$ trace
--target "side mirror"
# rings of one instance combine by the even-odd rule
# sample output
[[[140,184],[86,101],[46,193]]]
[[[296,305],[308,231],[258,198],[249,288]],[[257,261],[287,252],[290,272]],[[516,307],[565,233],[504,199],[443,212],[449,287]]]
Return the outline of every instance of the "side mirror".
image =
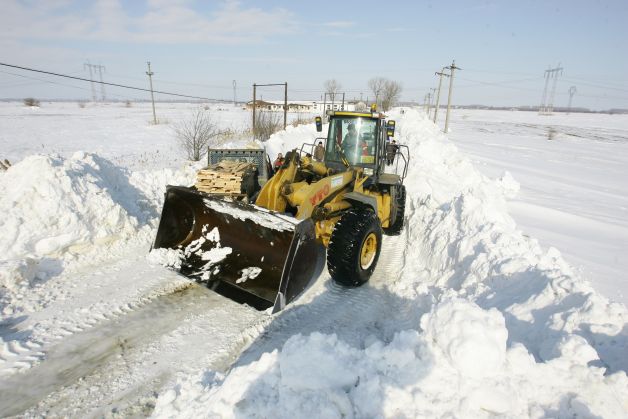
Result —
[[[389,120],[388,122],[387,120],[386,128],[387,136],[390,137],[394,137],[395,127],[395,121],[393,120]]]
[[[316,116],[318,117],[315,117],[316,128],[317,132],[322,132],[322,118],[320,116]]]

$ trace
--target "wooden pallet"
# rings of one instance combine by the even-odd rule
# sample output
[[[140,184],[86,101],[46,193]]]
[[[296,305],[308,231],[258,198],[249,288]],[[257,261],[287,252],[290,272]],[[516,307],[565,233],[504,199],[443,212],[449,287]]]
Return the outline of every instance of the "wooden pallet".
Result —
[[[199,191],[215,194],[220,194],[237,195],[241,194],[241,184],[244,173],[249,169],[253,167],[252,163],[229,161],[231,160],[226,160],[197,171],[197,180],[195,186]]]

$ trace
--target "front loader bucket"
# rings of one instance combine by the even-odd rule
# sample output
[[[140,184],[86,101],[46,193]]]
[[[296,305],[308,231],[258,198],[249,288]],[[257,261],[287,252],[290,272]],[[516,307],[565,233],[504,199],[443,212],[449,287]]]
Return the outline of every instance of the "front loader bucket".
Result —
[[[180,272],[186,276],[207,283],[210,288],[240,303],[246,303],[259,309],[274,307],[273,312],[281,310],[307,288],[320,273],[324,264],[324,248],[316,240],[314,224],[310,219],[298,223],[293,217],[283,216],[249,204],[225,201],[199,192],[194,189],[180,186],[168,186],[159,226],[153,248],[178,248],[181,258]]]

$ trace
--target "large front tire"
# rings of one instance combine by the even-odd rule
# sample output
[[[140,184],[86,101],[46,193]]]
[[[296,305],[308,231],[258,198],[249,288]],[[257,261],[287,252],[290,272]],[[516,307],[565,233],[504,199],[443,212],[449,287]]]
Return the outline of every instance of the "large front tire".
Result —
[[[341,285],[353,287],[360,286],[369,280],[376,266],[381,249],[382,234],[381,222],[371,208],[365,209],[352,208],[345,213],[337,223],[332,233],[327,252],[327,260],[328,270],[333,280]]]

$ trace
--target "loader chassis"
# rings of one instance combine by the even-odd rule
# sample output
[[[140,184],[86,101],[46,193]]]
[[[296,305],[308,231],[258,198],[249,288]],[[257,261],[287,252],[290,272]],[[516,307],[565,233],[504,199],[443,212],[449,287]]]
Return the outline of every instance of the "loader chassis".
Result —
[[[205,280],[216,290],[223,288],[251,295],[251,300],[242,300],[263,308],[273,306],[276,312],[297,297],[319,274],[325,259],[325,247],[328,271],[335,281],[346,286],[358,286],[368,281],[377,263],[382,243],[382,234],[399,234],[403,226],[405,191],[400,175],[384,173],[386,140],[394,133],[394,124],[387,124],[383,115],[376,113],[330,112],[324,162],[315,161],[310,154],[293,150],[287,153],[284,164],[262,187],[253,205],[231,202],[187,188],[169,186],[154,247],[179,248],[185,257],[180,269],[185,275]]]

